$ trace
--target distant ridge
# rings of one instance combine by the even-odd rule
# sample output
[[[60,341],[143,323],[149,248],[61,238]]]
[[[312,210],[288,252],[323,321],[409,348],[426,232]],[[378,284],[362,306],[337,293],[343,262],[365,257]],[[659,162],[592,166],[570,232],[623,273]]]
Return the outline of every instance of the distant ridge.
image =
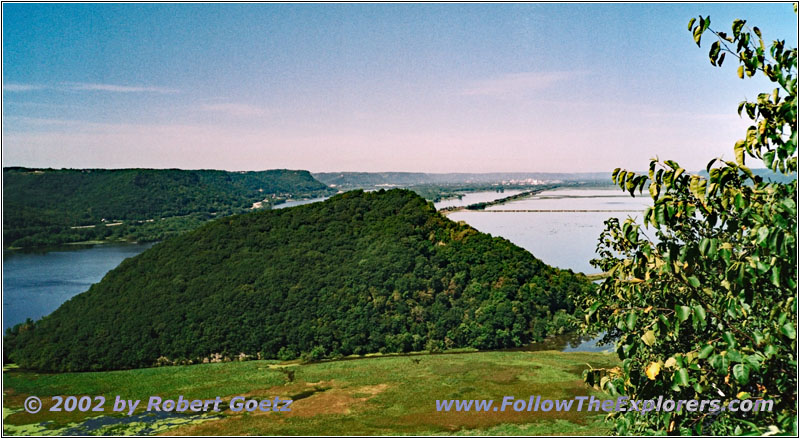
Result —
[[[313,178],[307,170],[277,170],[238,172],[214,170],[147,169],[45,169],[14,167],[5,167],[3,171],[3,230],[4,246],[23,247],[89,240],[104,240],[114,236],[118,239],[149,240],[161,239],[169,234],[195,227],[207,219],[245,211],[258,202],[265,200],[267,206],[290,197],[313,197],[327,195],[337,192]]]
[[[327,185],[347,189],[381,187],[411,187],[421,185],[432,185],[497,184],[504,182],[534,180],[549,182],[559,181],[568,183],[577,182],[590,182],[610,185],[612,172],[547,173],[549,172],[505,172],[483,173],[430,173],[408,172],[328,172],[312,173],[313,177]],[[768,180],[788,182],[791,178],[764,168],[753,168],[753,172]],[[707,177],[708,173],[704,170],[696,171],[698,175]],[[640,171],[636,173],[647,173]]]
[[[515,172],[511,173],[426,173],[404,172],[334,172],[312,173],[314,177],[325,184],[346,187],[366,187],[384,185],[411,186],[429,184],[488,184],[514,180],[520,181],[529,179],[555,181],[611,181],[611,172],[574,173]]]

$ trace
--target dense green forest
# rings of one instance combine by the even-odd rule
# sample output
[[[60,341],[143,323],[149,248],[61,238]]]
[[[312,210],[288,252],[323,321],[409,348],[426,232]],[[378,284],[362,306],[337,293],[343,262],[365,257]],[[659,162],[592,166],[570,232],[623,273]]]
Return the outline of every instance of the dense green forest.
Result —
[[[233,172],[214,170],[140,169],[59,169],[3,168],[3,234],[5,247],[25,247],[94,240],[159,240],[176,233],[192,229],[213,218],[246,211],[255,203],[267,199],[266,205],[277,203],[285,199],[329,195],[334,191],[313,178],[308,171],[276,170],[253,172]]]
[[[338,195],[326,201],[287,209],[259,211],[220,219],[158,244],[135,258],[129,258],[86,292],[72,298],[46,318],[16,326],[5,335],[4,358],[27,368],[52,371],[106,370],[151,366],[156,363],[197,362],[216,354],[233,358],[241,353],[256,357],[288,359],[303,356],[313,359],[343,355],[472,347],[483,349],[517,346],[569,327],[574,308],[569,297],[595,287],[582,276],[550,267],[507,240],[478,232],[464,223],[454,223],[435,211],[433,205],[407,189],[372,192],[354,191]]]

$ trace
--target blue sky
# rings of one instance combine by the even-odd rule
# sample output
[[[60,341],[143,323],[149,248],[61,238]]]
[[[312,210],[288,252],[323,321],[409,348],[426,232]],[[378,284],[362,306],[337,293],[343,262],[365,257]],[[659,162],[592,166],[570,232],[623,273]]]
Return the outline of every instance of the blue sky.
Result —
[[[782,39],[797,46],[797,18],[790,3],[776,4],[255,4],[4,4],[3,9],[3,165],[50,167],[165,167],[246,170],[282,168],[337,171],[493,172],[498,171],[609,171],[617,166],[643,170],[652,156],[676,160],[689,169],[700,169],[714,156],[732,157],[732,146],[748,125],[735,112],[740,101],[772,88],[765,78],[738,80],[731,58],[718,70],[707,59],[709,40],[698,50],[686,28],[690,17],[710,14],[713,28],[727,30],[736,17],[761,28],[767,41]]]

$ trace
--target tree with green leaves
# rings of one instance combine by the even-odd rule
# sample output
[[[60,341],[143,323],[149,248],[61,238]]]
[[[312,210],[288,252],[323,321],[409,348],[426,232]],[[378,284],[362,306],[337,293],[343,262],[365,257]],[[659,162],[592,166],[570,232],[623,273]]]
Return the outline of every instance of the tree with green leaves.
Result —
[[[708,163],[706,175],[691,175],[675,161],[652,159],[647,175],[616,169],[612,180],[631,195],[648,193],[654,204],[644,211],[643,221],[609,219],[597,245],[599,257],[591,262],[610,275],[595,292],[583,295],[577,302],[586,308],[586,328],[590,331],[605,331],[607,341],[615,340],[622,367],[611,370],[588,370],[586,382],[615,395],[624,395],[640,401],[662,397],[671,400],[718,399],[723,407],[733,400],[773,400],[773,411],[744,413],[729,411],[679,411],[619,412],[612,414],[616,434],[698,434],[727,435],[756,434],[797,434],[797,109],[797,49],[776,40],[767,48],[758,27],[749,28],[744,20],[734,20],[730,34],[712,28],[709,16],[690,20],[689,27],[699,48],[703,35],[715,38],[709,50],[710,64],[721,67],[726,55],[737,60],[740,79],[762,74],[775,84],[775,88],[739,105],[738,111],[753,121],[744,138],[734,145],[735,162],[715,158]],[[754,174],[745,163],[762,163],[775,172],[795,177],[788,184],[768,181]]]

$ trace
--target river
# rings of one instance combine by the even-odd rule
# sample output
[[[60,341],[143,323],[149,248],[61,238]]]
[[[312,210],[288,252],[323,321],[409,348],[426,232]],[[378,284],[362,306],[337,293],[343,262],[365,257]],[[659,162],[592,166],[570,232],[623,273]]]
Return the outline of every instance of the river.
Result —
[[[467,192],[460,198],[455,197],[443,199],[435,203],[434,206],[438,209],[453,207],[465,207],[472,204],[484,202],[488,202],[522,193],[522,190],[505,190],[503,191],[485,191]]]
[[[108,271],[114,268],[126,258],[134,256],[151,247],[152,243],[140,244],[98,245],[87,247],[65,246],[52,249],[33,251],[3,251],[3,331],[29,318],[35,320],[54,311],[61,304],[73,296],[86,290],[93,284],[100,281]]]
[[[648,198],[632,197],[620,190],[608,189],[556,189],[542,192],[532,197],[490,207],[483,211],[456,211],[447,215],[453,221],[463,221],[482,232],[502,237],[523,248],[550,265],[588,274],[598,272],[589,262],[595,256],[595,249],[600,235],[604,228],[604,221],[613,216],[623,221],[628,216],[641,218]]]

